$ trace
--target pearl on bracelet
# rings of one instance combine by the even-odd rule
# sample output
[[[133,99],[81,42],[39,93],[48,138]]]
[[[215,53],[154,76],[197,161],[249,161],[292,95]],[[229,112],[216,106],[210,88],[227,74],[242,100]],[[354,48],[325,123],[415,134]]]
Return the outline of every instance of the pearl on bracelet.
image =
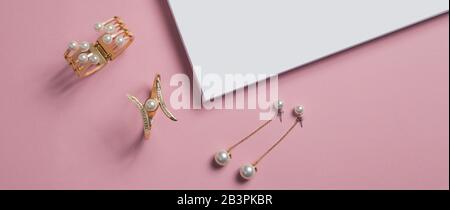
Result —
[[[115,30],[116,29],[114,25],[110,24],[104,27],[104,31],[107,33],[113,33]]]
[[[99,56],[98,56],[94,54],[92,54],[89,58],[89,62],[91,62],[93,64],[97,64],[101,61],[100,60]]]
[[[68,48],[71,50],[77,50],[79,46],[78,42],[74,41],[73,41],[69,43]]]
[[[88,42],[81,42],[79,46],[82,52],[87,52],[90,48],[90,43]]]
[[[115,43],[119,46],[123,46],[124,42],[125,44],[125,39],[123,35],[120,35],[115,38]]]
[[[102,38],[103,42],[107,44],[111,44],[113,40],[112,35],[110,34],[105,34]]]
[[[81,53],[78,57],[78,61],[83,64],[83,63],[87,63],[89,59],[89,56],[85,53]]]
[[[97,23],[94,25],[94,29],[98,32],[102,31],[104,29],[104,25],[101,23]]]

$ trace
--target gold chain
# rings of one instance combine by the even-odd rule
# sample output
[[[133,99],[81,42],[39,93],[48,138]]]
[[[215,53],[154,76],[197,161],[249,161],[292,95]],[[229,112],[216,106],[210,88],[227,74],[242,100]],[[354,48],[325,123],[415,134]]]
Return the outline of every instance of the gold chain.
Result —
[[[296,121],[284,135],[268,150],[256,161],[253,164],[253,166],[255,166],[264,158],[279,144],[284,140],[287,136],[295,127],[296,126],[300,123],[301,124],[302,122],[300,118],[299,117]]]
[[[265,127],[271,122],[274,120],[272,119],[268,121],[264,123],[264,124],[257,128],[257,129],[247,136],[234,145],[228,149],[228,152],[230,152],[235,148],[244,142],[259,131]]]

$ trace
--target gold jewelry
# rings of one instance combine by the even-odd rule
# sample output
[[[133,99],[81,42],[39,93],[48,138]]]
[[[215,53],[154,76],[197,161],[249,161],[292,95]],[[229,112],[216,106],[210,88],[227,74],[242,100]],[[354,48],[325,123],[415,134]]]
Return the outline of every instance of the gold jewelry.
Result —
[[[173,121],[177,121],[174,115],[168,110],[166,105],[163,99],[161,87],[161,79],[159,73],[155,78],[153,83],[153,87],[150,93],[150,96],[143,105],[135,96],[128,95],[128,99],[135,104],[141,113],[143,119],[144,125],[144,133],[145,139],[149,139],[154,117],[159,107],[167,117]]]
[[[254,162],[251,164],[246,164],[242,166],[241,167],[239,171],[242,178],[248,180],[252,178],[253,178],[257,171],[257,165],[276,147],[283,141],[298,124],[302,127],[303,127],[303,123],[304,117],[303,119],[304,107],[302,106],[298,106],[294,108],[294,114],[296,118],[295,122],[283,136],[271,147],[262,155]]]
[[[94,29],[102,34],[95,43],[73,41],[69,43],[68,48],[65,53],[64,56],[69,65],[73,68],[74,72],[81,78],[89,76],[97,72],[104,67],[108,62],[113,60],[121,54],[130,46],[134,39],[134,37],[131,32],[129,32],[126,26],[119,17],[116,16],[104,22],[95,24]]]
[[[227,165],[232,158],[231,151],[241,144],[246,141],[255,134],[261,130],[273,121],[275,119],[272,119],[267,121],[247,136],[226,150],[222,150],[216,153],[214,157],[215,162],[220,166],[223,166]],[[274,103],[274,107],[277,111],[278,118],[279,116],[280,118],[280,122],[281,122],[283,111],[284,104],[283,101],[279,100],[278,101]]]

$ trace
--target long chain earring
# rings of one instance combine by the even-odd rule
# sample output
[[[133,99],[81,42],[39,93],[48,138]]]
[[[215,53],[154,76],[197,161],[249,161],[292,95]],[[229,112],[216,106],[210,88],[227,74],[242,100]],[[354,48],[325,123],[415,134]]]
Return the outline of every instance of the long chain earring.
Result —
[[[275,119],[273,118],[267,121],[247,136],[226,150],[222,150],[216,153],[214,157],[215,162],[220,166],[225,166],[228,164],[232,157],[231,153],[233,149],[234,149],[246,141],[269,124]],[[280,100],[278,100],[275,104],[274,102],[274,107],[277,111],[277,114],[281,122],[283,112],[284,102]]]
[[[270,148],[254,162],[251,164],[246,164],[242,166],[241,167],[239,171],[240,172],[240,176],[246,180],[251,180],[249,179],[253,178],[257,171],[257,166],[270,152],[282,142],[299,123],[302,128],[303,126],[303,119],[304,107],[302,106],[298,106],[294,108],[294,114],[296,118],[295,122],[283,136]]]

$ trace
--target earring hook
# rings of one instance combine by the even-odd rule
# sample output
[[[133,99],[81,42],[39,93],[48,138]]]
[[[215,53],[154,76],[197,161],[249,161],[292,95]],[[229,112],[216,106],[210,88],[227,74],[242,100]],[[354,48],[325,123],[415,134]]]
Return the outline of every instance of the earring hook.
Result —
[[[282,121],[282,116],[284,113],[283,109],[284,105],[284,102],[281,100],[279,100],[274,103],[274,107],[277,111],[277,115],[279,118],[281,123]]]

